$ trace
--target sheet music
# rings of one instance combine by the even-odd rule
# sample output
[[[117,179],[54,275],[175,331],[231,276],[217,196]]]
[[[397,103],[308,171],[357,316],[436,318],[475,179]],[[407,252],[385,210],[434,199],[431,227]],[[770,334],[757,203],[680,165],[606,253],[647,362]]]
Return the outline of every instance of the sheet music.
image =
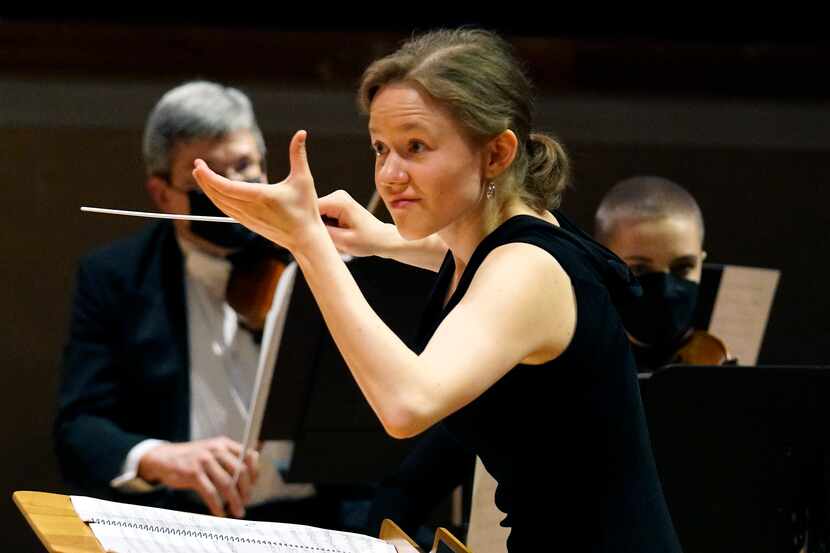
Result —
[[[497,482],[484,466],[480,458],[476,457],[470,513],[467,537],[467,545],[471,551],[487,551],[491,553],[507,553],[506,544],[510,529],[500,526],[500,522],[505,518],[505,514],[496,507],[495,496]]]
[[[71,496],[73,506],[80,518],[87,522],[104,549],[118,553],[296,553],[300,551],[308,553],[395,553],[394,546],[381,540],[358,534],[317,528],[303,525],[238,520],[120,503],[79,496]]]
[[[743,365],[752,365],[756,364],[775,292],[780,275],[779,270],[727,265],[724,267],[709,326],[709,331],[724,341],[730,353]]]

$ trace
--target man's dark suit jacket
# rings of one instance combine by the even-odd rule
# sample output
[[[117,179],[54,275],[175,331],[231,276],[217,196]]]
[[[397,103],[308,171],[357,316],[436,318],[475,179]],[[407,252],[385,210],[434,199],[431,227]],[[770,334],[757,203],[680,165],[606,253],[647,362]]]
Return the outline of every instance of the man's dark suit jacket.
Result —
[[[136,235],[93,252],[82,259],[78,272],[68,342],[65,348],[54,433],[56,453],[64,478],[82,492],[124,500],[158,503],[157,494],[126,497],[111,488],[110,480],[120,474],[123,462],[130,449],[144,439],[153,438],[174,441],[189,441],[190,411],[189,353],[182,257],[172,223],[164,222],[151,225]]]

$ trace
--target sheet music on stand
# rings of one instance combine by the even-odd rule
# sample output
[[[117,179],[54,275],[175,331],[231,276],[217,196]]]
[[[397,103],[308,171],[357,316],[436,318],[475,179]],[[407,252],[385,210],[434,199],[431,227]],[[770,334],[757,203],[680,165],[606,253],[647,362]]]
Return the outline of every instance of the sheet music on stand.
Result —
[[[730,353],[743,365],[752,365],[757,362],[781,273],[778,269],[772,269],[731,265],[705,264],[700,289],[696,327],[707,330],[725,342]]]
[[[13,492],[12,499],[29,525],[49,553],[145,553],[163,551],[169,553],[189,553],[208,551],[219,553],[275,553],[279,552],[292,553],[299,551],[341,553],[423,553],[416,543],[391,520],[383,520],[378,538],[358,534],[303,525],[230,519],[101,500],[87,497],[35,491],[18,490]],[[471,553],[459,540],[444,528],[437,528],[432,552]]]
[[[72,503],[79,518],[87,523],[105,550],[121,553],[139,553],[209,551],[220,553],[268,553],[279,552],[292,553],[296,551],[349,553],[395,553],[395,546],[382,540],[359,534],[330,530],[304,525],[232,519],[108,501],[82,496],[71,496]]]

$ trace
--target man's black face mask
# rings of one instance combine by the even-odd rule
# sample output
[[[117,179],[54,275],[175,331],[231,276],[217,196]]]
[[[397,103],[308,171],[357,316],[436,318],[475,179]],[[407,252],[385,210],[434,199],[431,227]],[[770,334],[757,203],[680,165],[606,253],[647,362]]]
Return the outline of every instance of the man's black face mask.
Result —
[[[245,248],[255,241],[257,235],[240,224],[236,223],[207,222],[202,221],[191,221],[190,226],[192,233],[220,247],[236,250]],[[194,215],[215,216],[225,216],[201,190],[192,190],[187,193],[190,204],[190,213]],[[259,182],[258,179],[252,182]]]

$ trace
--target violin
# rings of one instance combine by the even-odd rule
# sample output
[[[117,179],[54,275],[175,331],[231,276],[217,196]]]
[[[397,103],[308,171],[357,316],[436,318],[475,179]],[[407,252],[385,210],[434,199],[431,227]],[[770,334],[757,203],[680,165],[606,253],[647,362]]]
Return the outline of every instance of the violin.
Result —
[[[694,330],[690,336],[684,343],[675,353],[671,362],[686,365],[722,365],[736,362],[730,354],[726,345],[721,339],[706,331],[700,330]]]
[[[259,332],[263,330],[266,317],[271,307],[278,282],[289,261],[289,257],[286,251],[264,239],[258,239],[254,246],[228,256],[232,267],[226,290],[226,301],[237,314],[242,325],[252,331]]]

